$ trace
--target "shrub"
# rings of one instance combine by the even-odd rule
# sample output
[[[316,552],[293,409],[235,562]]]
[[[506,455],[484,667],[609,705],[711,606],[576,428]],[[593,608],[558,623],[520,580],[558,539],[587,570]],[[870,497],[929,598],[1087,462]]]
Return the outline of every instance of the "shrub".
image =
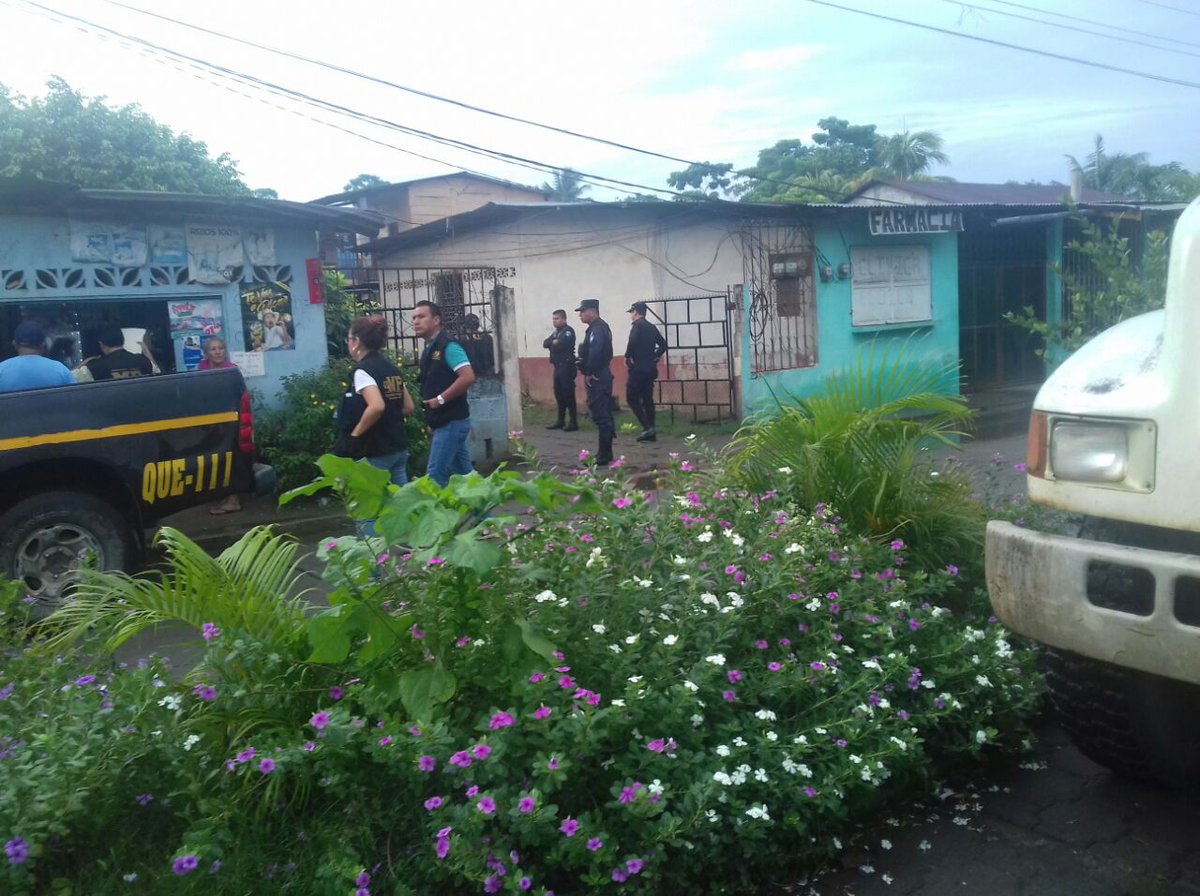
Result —
[[[92,730],[70,727],[48,761],[68,768],[75,740],[95,737],[84,788],[56,831],[37,821],[33,807],[69,799],[63,769],[31,778],[32,798],[0,803],[0,831],[29,845],[27,860],[6,870],[17,891],[45,889],[56,875],[93,894],[122,890],[121,875],[136,874],[155,892],[450,892],[722,892],[791,883],[823,863],[857,821],[952,766],[1021,746],[1037,686],[1028,656],[1011,646],[980,600],[958,615],[938,605],[955,580],[953,568],[925,572],[906,564],[906,546],[852,537],[826,505],[800,511],[777,493],[751,494],[698,474],[681,461],[664,491],[647,493],[585,471],[572,483],[505,472],[453,478],[445,490],[425,479],[391,490],[382,471],[326,456],[320,485],[338,488],[356,517],[376,517],[380,538],[328,538],[323,545],[330,605],[304,622],[302,654],[278,640],[253,636],[231,600],[210,604],[220,615],[195,629],[207,652],[200,670],[180,685],[140,670],[114,671],[91,698],[115,715]],[[0,729],[14,734],[21,763],[34,762],[41,711],[83,717],[59,702],[72,698],[78,655],[46,671],[36,692],[23,683],[0,706]],[[109,578],[114,621],[143,602],[126,577]],[[7,792],[15,765],[0,761],[0,792]],[[111,830],[145,835],[113,840]]]
[[[913,560],[928,569],[937,569],[947,557],[966,558],[980,554],[985,518],[968,475],[960,466],[933,467],[929,447],[955,444],[970,423],[970,412],[961,396],[946,393],[946,383],[953,383],[958,363],[938,367],[916,363],[899,356],[860,355],[854,365],[828,377],[814,395],[783,400],[769,415],[746,424],[726,449],[732,477],[748,489],[760,492],[771,489],[807,510],[827,501],[837,508],[851,532],[879,540],[904,539]]]

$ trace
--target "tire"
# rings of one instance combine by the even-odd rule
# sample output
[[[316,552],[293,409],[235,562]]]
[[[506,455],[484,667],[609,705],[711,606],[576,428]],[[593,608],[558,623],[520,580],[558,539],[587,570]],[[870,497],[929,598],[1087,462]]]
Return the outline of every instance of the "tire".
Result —
[[[1045,652],[1046,681],[1061,724],[1074,744],[1084,755],[1122,776],[1179,789],[1200,788],[1200,687],[1072,654],[1049,650]]]
[[[34,614],[45,617],[67,599],[77,571],[88,555],[94,556],[96,567],[103,570],[129,570],[134,562],[133,533],[127,519],[115,508],[94,496],[73,492],[51,492],[29,497],[19,502],[0,515],[0,567],[7,578],[22,582],[35,601]]]

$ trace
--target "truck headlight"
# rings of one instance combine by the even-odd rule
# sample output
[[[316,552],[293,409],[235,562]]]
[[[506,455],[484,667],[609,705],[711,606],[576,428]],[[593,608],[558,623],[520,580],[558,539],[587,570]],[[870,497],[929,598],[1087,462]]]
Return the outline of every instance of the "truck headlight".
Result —
[[[1126,426],[1109,422],[1093,422],[1054,421],[1049,442],[1049,468],[1055,478],[1074,481],[1116,483],[1125,480],[1129,471],[1129,434]]]

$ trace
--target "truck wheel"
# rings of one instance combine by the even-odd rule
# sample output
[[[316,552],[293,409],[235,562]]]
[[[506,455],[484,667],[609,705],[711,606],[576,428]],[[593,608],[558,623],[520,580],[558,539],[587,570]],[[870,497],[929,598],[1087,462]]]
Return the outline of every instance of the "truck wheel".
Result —
[[[0,568],[8,578],[22,582],[35,601],[34,615],[45,616],[66,599],[77,570],[88,556],[94,557],[96,568],[104,570],[128,569],[134,557],[130,527],[123,515],[100,499],[84,494],[69,492],[52,492],[23,499],[0,516]]]
[[[1047,687],[1061,723],[1076,747],[1091,759],[1122,776],[1182,789],[1200,787],[1200,687],[1072,654],[1046,650],[1045,660]]]

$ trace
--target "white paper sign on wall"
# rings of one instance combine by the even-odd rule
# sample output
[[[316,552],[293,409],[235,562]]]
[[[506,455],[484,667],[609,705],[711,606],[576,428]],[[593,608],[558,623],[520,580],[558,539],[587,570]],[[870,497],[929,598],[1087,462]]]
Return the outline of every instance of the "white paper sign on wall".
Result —
[[[929,247],[925,245],[879,247],[850,247],[852,325],[857,327],[926,321],[932,320],[931,268]]]

